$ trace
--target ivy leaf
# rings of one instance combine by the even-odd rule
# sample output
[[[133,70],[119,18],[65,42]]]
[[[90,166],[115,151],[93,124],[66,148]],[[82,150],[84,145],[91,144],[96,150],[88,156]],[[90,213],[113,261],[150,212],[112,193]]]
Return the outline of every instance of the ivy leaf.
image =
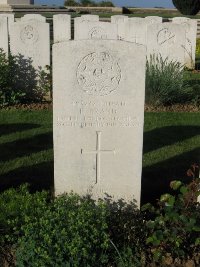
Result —
[[[182,184],[182,182],[177,180],[173,180],[175,181],[171,181],[170,186],[173,190],[177,190]]]

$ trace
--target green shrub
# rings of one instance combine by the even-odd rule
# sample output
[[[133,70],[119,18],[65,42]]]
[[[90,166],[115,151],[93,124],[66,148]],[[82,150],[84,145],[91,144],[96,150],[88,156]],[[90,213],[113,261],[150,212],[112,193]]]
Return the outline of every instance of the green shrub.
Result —
[[[104,266],[107,260],[106,254],[106,250],[108,247],[108,230],[106,222],[106,211],[105,206],[102,201],[98,201],[97,204],[89,198],[82,198],[74,194],[66,194],[55,199],[52,203],[46,210],[41,217],[31,221],[22,227],[25,236],[20,237],[18,242],[17,257],[17,267],[30,266],[50,266],[54,267],[69,266],[77,267],[82,266]]]
[[[200,8],[200,1],[198,0],[173,0],[173,3],[174,5],[182,14],[187,15],[195,15],[199,12]]]
[[[200,57],[200,38],[198,38],[196,42],[196,57]]]
[[[28,188],[26,184],[19,187],[19,189],[14,189],[12,188],[0,194],[0,258],[5,258],[7,261],[12,263],[12,250],[14,245],[16,245],[18,238],[24,234],[21,228],[22,226],[31,221],[39,218],[43,213],[46,208],[48,197],[48,193],[43,191],[44,192],[38,192],[34,194],[30,194]]]
[[[185,73],[184,84],[188,89],[189,94],[190,102],[191,103],[196,106],[200,106],[200,75],[197,73],[190,71],[189,71]]]
[[[81,266],[88,267],[128,267],[132,266],[136,267],[149,266],[154,262],[159,262],[160,266],[165,266],[165,259],[170,256],[173,260],[179,258],[182,262],[186,259],[194,259],[200,250],[200,205],[196,202],[200,192],[199,187],[200,183],[198,166],[194,164],[187,172],[192,178],[192,182],[186,186],[181,181],[173,181],[170,185],[172,189],[177,191],[176,195],[168,194],[162,195],[156,207],[149,204],[142,206],[142,211],[137,209],[135,202],[129,204],[122,200],[116,202],[108,197],[104,200],[94,201],[89,196],[81,197],[75,194],[65,194],[50,201],[48,193],[44,192],[32,194],[29,193],[27,185],[22,186],[18,189],[10,189],[0,195],[0,258],[6,257],[14,267],[14,252],[16,252],[16,267],[64,266],[77,267]]]
[[[157,262],[163,262],[169,255],[173,259],[181,259],[182,261],[189,259],[194,259],[200,250],[200,206],[197,202],[197,198],[200,194],[199,184],[200,186],[200,178],[197,178],[199,173],[198,166],[194,164],[190,170],[188,170],[188,175],[192,176],[193,180],[187,187],[181,181],[172,181],[170,185],[172,189],[178,191],[178,195],[165,194],[161,196],[157,207],[147,204],[141,209],[151,211],[151,220],[147,221],[147,227],[149,230],[149,235],[146,241],[147,245],[150,245],[150,250],[153,255],[153,260]]]
[[[184,88],[184,69],[180,62],[170,61],[166,58],[167,59],[163,60],[160,54],[159,56],[152,55],[149,60],[146,64],[146,103],[152,105],[156,106],[163,105],[169,105],[177,103],[182,103],[189,100],[189,93],[186,86]]]
[[[47,65],[47,70],[43,69],[36,70],[32,65],[32,59],[25,59],[22,55],[14,56],[10,54],[8,56],[4,53],[2,49],[0,49],[0,105],[11,105],[21,103],[35,102],[42,101],[47,93],[50,89],[51,85],[51,73]]]
[[[108,251],[110,255],[110,261],[115,267],[114,263],[118,266],[126,267],[133,266],[141,266],[144,260],[143,258],[145,249],[145,242],[147,235],[146,226],[143,214],[140,211],[137,207],[135,202],[127,203],[123,200],[119,200],[116,202],[108,198],[106,202],[106,206],[108,210],[108,215],[107,220],[109,232],[110,243],[110,247]]]

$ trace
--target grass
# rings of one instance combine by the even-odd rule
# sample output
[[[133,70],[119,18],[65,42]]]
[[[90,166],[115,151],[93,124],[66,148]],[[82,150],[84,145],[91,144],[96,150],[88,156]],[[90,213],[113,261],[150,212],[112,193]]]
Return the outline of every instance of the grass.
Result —
[[[53,189],[53,156],[52,111],[28,111],[10,110],[12,111],[0,110],[0,188],[3,190],[11,186],[16,186],[27,181],[32,184],[32,190],[49,189]],[[143,171],[142,180],[142,201],[143,203],[156,198],[168,188],[168,184],[170,180],[180,178],[187,181],[185,173],[191,163],[200,161],[200,118],[199,113],[145,113],[145,120],[144,143]]]

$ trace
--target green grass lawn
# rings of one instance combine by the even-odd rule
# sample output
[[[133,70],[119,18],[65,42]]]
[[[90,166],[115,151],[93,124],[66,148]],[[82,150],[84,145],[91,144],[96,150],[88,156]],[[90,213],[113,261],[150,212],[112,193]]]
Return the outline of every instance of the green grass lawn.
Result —
[[[30,182],[32,190],[45,189],[53,189],[53,144],[52,121],[52,111],[10,111],[0,110],[0,188],[3,190],[11,186],[16,186],[25,182]],[[185,173],[191,163],[200,161],[200,113],[163,113],[145,113],[145,120],[144,143],[143,171],[142,180],[142,203],[156,198],[168,188],[169,181],[173,179],[181,179],[187,181]]]

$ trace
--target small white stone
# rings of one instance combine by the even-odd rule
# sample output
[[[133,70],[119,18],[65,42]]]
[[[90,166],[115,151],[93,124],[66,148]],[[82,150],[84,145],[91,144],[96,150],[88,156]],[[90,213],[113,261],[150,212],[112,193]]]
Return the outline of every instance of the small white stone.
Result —
[[[31,21],[16,22],[11,25],[10,40],[10,50],[13,55],[17,55],[21,54],[25,59],[31,58],[33,62],[33,67],[37,69],[40,67],[45,68],[46,65],[50,65],[50,41],[49,24],[35,20],[29,20]]]
[[[54,39],[54,43],[59,42],[67,41],[71,39],[71,16],[66,14],[58,14],[53,16],[53,27]]]

